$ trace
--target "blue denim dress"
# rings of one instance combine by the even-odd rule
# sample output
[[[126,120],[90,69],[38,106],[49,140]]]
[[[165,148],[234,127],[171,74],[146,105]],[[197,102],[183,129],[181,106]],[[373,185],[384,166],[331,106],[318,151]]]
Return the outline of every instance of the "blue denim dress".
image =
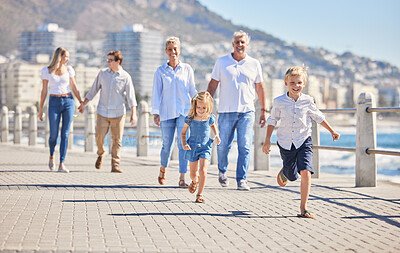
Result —
[[[186,143],[190,146],[191,150],[185,150],[185,159],[189,160],[190,162],[194,162],[199,160],[199,158],[209,159],[211,158],[211,154],[213,139],[210,138],[210,125],[213,125],[215,122],[215,115],[211,114],[208,120],[204,121],[189,120],[188,115],[185,119],[185,123],[189,124],[190,135]]]

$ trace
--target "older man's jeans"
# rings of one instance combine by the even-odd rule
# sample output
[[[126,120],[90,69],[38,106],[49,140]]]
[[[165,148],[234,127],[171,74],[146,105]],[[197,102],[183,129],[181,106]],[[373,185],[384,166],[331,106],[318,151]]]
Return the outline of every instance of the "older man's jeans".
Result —
[[[68,145],[68,139],[70,128],[75,110],[75,104],[72,95],[69,97],[57,97],[49,96],[49,105],[48,114],[50,133],[49,141],[50,152],[50,156],[54,156],[55,148],[57,142],[60,122],[62,117],[62,125],[60,135],[61,139],[60,146],[60,163],[64,163]]]
[[[185,123],[185,116],[182,115],[176,118],[163,121],[160,122],[163,144],[162,142],[162,147],[160,155],[161,157],[161,166],[166,167],[168,166],[169,159],[172,151],[172,147],[174,142],[175,136],[175,130],[177,130],[177,138],[179,153],[179,173],[187,173],[187,167],[188,161],[184,157],[184,150],[182,146],[181,138],[181,134],[183,127]],[[188,131],[187,135],[190,132]]]
[[[254,111],[243,113],[238,113],[234,112],[230,113],[219,113],[218,125],[220,133],[221,144],[217,147],[218,155],[218,168],[220,173],[226,173],[228,165],[228,155],[231,148],[234,137],[235,129],[237,134],[238,154],[236,174],[236,180],[239,182],[246,179],[249,166],[250,156],[250,151],[252,143],[253,129],[255,115]]]

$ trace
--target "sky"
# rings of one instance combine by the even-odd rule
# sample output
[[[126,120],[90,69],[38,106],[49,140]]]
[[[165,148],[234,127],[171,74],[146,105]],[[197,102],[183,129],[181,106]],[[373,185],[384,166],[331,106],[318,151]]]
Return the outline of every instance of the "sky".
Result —
[[[295,42],[308,46],[326,49],[339,54],[348,51],[360,56],[369,57],[373,59],[388,62],[400,68],[400,0],[287,0],[283,1],[277,0],[199,0],[199,2],[215,13],[237,25],[243,25],[252,29],[258,29],[290,43]]]

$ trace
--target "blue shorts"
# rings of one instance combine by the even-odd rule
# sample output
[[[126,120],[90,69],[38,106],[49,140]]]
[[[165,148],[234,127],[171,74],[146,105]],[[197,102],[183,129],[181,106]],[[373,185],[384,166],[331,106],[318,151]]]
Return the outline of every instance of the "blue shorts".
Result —
[[[297,180],[298,176],[302,170],[309,170],[313,175],[314,171],[312,165],[312,154],[313,156],[312,148],[311,137],[308,137],[304,142],[297,150],[292,143],[291,150],[287,150],[283,148],[278,144],[280,151],[281,157],[283,161],[283,172],[285,176],[289,181],[293,181]]]
[[[191,149],[192,150],[185,150],[185,159],[190,161],[191,162],[195,162],[202,158],[210,160],[211,159],[211,155],[213,139],[209,139],[209,140],[206,144],[202,145],[189,145]]]

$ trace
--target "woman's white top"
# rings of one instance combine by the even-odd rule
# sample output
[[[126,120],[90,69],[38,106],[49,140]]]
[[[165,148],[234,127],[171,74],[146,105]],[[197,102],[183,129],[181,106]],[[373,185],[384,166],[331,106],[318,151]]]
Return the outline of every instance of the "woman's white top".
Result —
[[[75,76],[75,72],[73,68],[71,66],[67,66],[67,70],[64,74],[60,76],[61,75],[50,74],[48,68],[49,67],[44,67],[41,72],[41,79],[44,80],[48,80],[48,88],[49,94],[58,95],[66,94],[71,92],[70,85],[70,78],[74,77]]]

